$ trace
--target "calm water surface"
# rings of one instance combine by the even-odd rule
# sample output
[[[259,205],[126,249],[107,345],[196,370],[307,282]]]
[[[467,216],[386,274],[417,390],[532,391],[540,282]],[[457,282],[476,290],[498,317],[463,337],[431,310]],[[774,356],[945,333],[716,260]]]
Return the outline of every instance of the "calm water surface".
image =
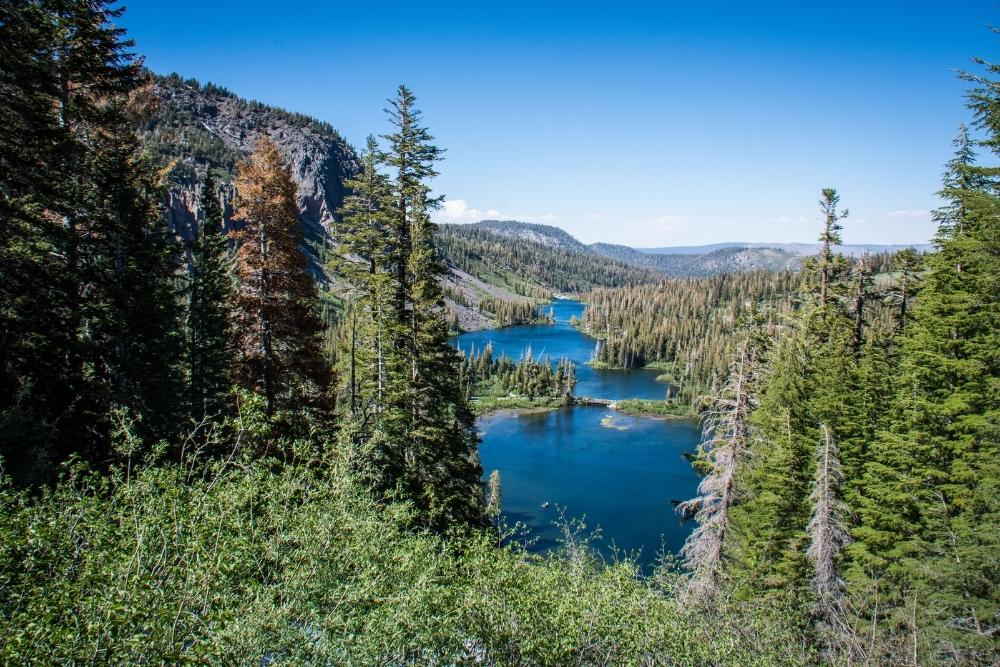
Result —
[[[504,354],[517,360],[530,348],[534,357],[548,356],[555,360],[565,357],[576,363],[578,380],[575,395],[616,400],[626,398],[661,399],[666,398],[667,384],[655,380],[659,373],[651,370],[595,370],[586,364],[593,358],[598,341],[577,331],[569,323],[573,315],[581,319],[585,306],[582,302],[570,300],[556,300],[552,305],[556,321],[554,325],[524,325],[466,333],[453,339],[456,345],[467,354],[471,351],[480,351],[492,341],[495,357]]]
[[[699,438],[695,420],[663,420],[625,416],[603,407],[581,406],[531,414],[498,413],[479,420],[483,439],[480,450],[485,475],[500,470],[504,513],[510,523],[520,522],[529,528],[536,552],[558,545],[561,534],[556,524],[561,507],[568,518],[584,519],[589,529],[600,528],[603,537],[598,546],[605,555],[617,549],[640,554],[640,561],[648,568],[662,549],[676,554],[693,526],[680,524],[670,501],[692,497],[699,479],[683,454],[694,451]],[[585,365],[594,353],[596,341],[569,326],[571,316],[582,317],[584,304],[563,299],[554,303],[555,325],[527,325],[462,334],[452,342],[463,351],[480,350],[490,341],[496,353],[518,358],[530,347],[534,356],[567,357],[577,363],[578,378],[577,395],[604,398],[664,398],[667,385],[654,381],[657,373],[650,371],[597,371]]]

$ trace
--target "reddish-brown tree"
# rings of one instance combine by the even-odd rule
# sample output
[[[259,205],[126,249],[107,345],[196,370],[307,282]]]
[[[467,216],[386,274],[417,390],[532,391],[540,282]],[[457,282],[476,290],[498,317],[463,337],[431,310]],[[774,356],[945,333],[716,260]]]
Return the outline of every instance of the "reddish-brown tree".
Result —
[[[323,326],[316,313],[318,298],[315,282],[308,272],[306,259],[300,247],[302,237],[299,226],[295,184],[276,147],[268,138],[260,138],[248,163],[239,164],[236,180],[236,231],[232,234],[238,243],[237,268],[239,283],[234,310],[236,346],[242,359],[236,376],[241,386],[264,395],[268,415],[278,408],[295,403],[322,404],[329,384],[330,370],[321,354],[319,334]]]

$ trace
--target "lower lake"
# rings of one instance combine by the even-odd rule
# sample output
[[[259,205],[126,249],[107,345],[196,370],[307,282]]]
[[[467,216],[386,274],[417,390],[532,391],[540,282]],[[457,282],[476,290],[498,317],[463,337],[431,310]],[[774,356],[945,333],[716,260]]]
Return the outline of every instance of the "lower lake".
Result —
[[[695,451],[699,437],[697,421],[629,417],[602,406],[579,406],[526,414],[500,412],[478,420],[482,437],[480,451],[485,476],[498,469],[501,477],[502,509],[509,524],[520,523],[529,529],[532,551],[544,551],[558,545],[562,535],[559,525],[561,511],[566,519],[585,520],[588,532],[599,527],[602,538],[595,545],[607,556],[616,550],[637,554],[647,571],[661,551],[677,553],[693,526],[681,524],[670,502],[693,497],[699,478],[684,455]],[[564,357],[577,363],[577,395],[616,400],[626,398],[664,399],[668,385],[655,380],[657,372],[642,370],[620,371],[596,370],[587,365],[598,343],[569,324],[571,317],[582,317],[585,304],[570,300],[556,300],[552,306],[556,324],[518,326],[467,333],[452,340],[462,352],[478,351],[491,342],[495,355],[504,354],[517,359],[530,348],[534,357],[549,356],[553,361]]]

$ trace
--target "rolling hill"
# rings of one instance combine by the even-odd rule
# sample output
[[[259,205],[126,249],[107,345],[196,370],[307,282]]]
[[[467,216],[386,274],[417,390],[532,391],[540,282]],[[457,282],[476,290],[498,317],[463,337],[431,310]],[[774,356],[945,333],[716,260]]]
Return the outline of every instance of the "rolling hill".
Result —
[[[653,255],[704,255],[720,250],[736,248],[753,249],[770,249],[779,250],[801,256],[808,256],[816,254],[820,248],[820,243],[775,243],[753,242],[726,242],[713,244],[690,246],[675,246],[644,248],[636,248],[640,252]],[[933,244],[845,244],[838,247],[838,252],[847,256],[859,256],[866,253],[870,254],[891,253],[911,247],[919,252],[929,252],[933,250]]]

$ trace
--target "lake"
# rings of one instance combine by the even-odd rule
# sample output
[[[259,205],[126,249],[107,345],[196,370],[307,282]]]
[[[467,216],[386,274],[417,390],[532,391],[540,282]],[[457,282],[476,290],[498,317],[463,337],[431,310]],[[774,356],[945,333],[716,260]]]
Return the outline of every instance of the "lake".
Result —
[[[599,527],[603,538],[596,546],[607,556],[617,549],[640,554],[640,560],[647,572],[660,550],[677,553],[693,526],[680,524],[670,501],[693,497],[699,478],[683,455],[695,451],[699,435],[696,421],[628,417],[601,406],[581,406],[524,414],[498,413],[481,418],[479,424],[483,439],[480,450],[485,476],[495,469],[501,471],[502,509],[509,523],[520,522],[530,529],[533,551],[544,551],[558,544],[562,533],[556,524],[561,508],[567,518],[584,519],[589,530]],[[556,320],[554,325],[525,325],[467,333],[452,340],[463,352],[478,351],[491,341],[495,355],[504,354],[517,359],[530,347],[534,357],[568,358],[577,363],[577,395],[609,399],[666,397],[667,385],[655,380],[657,372],[642,370],[596,370],[586,365],[593,355],[597,342],[569,325],[571,317],[582,317],[584,304],[571,300],[556,300],[552,306]]]
[[[574,300],[559,299],[551,305],[556,320],[554,325],[538,324],[513,326],[500,329],[490,329],[463,334],[452,340],[465,353],[481,351],[491,341],[495,356],[503,354],[518,360],[530,346],[534,358],[549,356],[555,361],[564,357],[576,363],[578,382],[575,395],[616,400],[626,398],[665,399],[668,386],[655,380],[660,372],[649,370],[595,370],[586,364],[593,358],[598,341],[580,332],[569,324],[572,317],[582,318],[585,304]],[[549,305],[542,309],[548,313]]]

